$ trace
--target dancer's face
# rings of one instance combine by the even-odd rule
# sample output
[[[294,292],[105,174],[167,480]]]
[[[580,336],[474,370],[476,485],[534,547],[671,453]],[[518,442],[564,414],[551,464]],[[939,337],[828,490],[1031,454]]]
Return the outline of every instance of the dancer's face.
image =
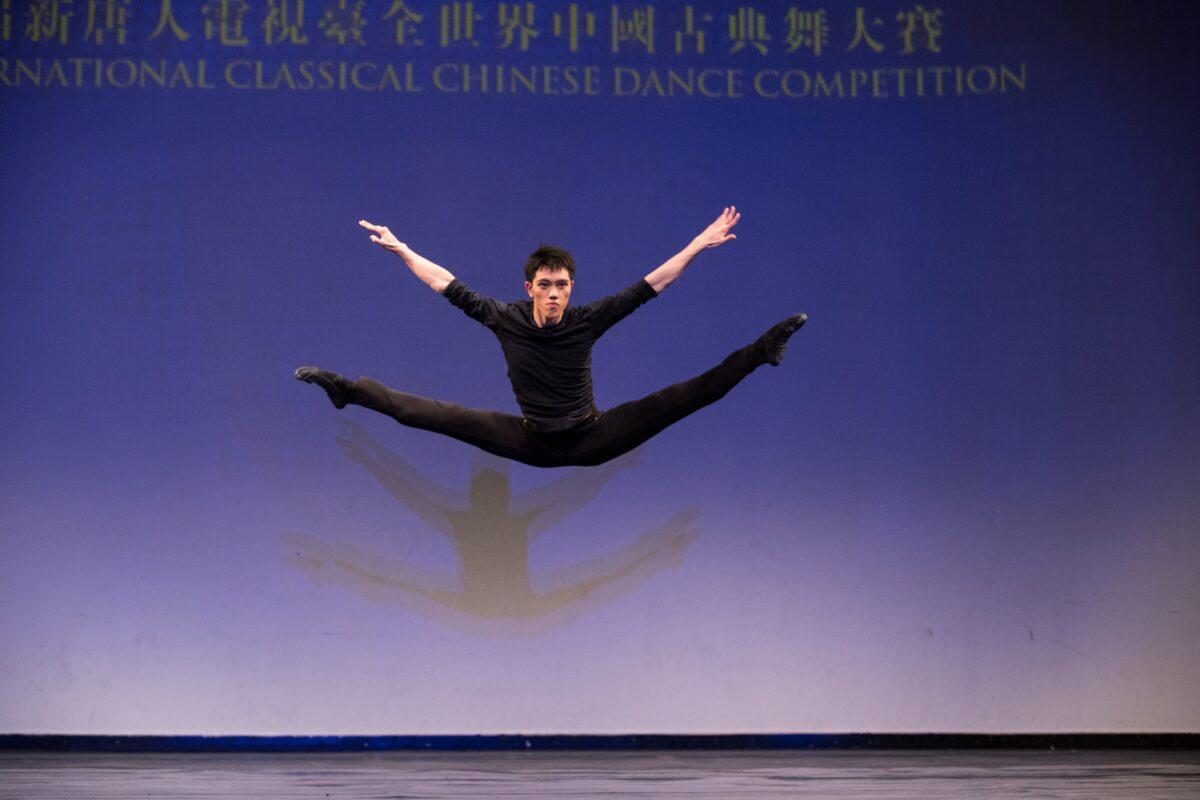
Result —
[[[566,269],[550,270],[543,267],[535,273],[533,282],[526,282],[525,287],[533,302],[534,319],[538,325],[555,324],[560,320],[567,307],[574,283]]]

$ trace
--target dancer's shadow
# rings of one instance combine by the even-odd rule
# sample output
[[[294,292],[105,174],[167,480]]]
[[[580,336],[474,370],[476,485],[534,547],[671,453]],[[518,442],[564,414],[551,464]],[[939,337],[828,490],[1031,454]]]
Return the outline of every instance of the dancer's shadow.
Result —
[[[578,468],[549,483],[514,496],[510,492],[507,461],[480,452],[474,459],[468,491],[458,492],[430,481],[405,459],[379,444],[356,423],[344,423],[344,430],[337,440],[349,458],[365,467],[378,483],[425,522],[451,539],[461,567],[458,575],[431,570],[362,551],[350,543],[326,541],[299,533],[285,534],[285,563],[303,569],[317,584],[334,583],[376,602],[401,605],[454,628],[498,635],[532,635],[561,627],[589,610],[632,591],[666,566],[678,566],[698,534],[692,527],[697,510],[688,508],[616,551],[541,575],[530,576],[528,546],[539,536],[588,503],[614,475],[639,463],[638,451],[596,468]]]

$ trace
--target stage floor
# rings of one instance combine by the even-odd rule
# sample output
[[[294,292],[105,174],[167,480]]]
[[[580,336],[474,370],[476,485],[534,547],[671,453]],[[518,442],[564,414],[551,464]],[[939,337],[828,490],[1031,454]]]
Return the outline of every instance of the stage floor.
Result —
[[[414,753],[403,752],[291,754],[135,754],[0,752],[0,798],[329,798],[568,797],[577,800],[614,797],[809,798],[1053,798],[1194,800],[1200,796],[1200,752],[893,751],[889,752],[805,751],[697,752],[654,752]]]

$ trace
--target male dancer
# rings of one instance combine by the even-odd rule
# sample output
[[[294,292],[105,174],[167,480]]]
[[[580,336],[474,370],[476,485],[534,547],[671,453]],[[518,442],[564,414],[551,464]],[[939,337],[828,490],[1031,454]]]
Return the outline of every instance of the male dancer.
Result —
[[[336,408],[356,404],[384,413],[402,424],[451,436],[488,452],[538,467],[602,464],[636,447],[668,426],[720,398],[758,366],[780,364],[788,338],[808,319],[802,312],[786,318],[749,345],[732,353],[718,366],[694,378],[603,412],[594,407],[590,366],[592,347],[607,329],[672,284],[699,253],[737,237],[729,231],[741,218],[732,205],[682,250],[631,287],[582,307],[568,307],[576,270],[570,254],[556,247],[542,246],[525,263],[525,288],[531,300],[505,304],[471,291],[449,271],[414,252],[384,227],[360,220],[359,224],[371,232],[371,241],[400,256],[411,271],[426,284],[497,335],[508,366],[508,374],[523,416],[471,409],[394,390],[363,376],[356,381],[313,367],[299,367],[294,377],[323,388]]]

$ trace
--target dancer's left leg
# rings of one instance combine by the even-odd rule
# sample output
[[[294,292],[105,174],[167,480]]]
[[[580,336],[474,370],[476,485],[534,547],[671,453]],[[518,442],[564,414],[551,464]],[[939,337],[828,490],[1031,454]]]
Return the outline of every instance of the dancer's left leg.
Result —
[[[804,324],[806,316],[799,313],[774,326],[755,342],[732,353],[717,366],[700,375],[601,413],[598,422],[585,432],[575,449],[571,463],[582,465],[597,465],[612,459],[638,446],[670,425],[720,399],[758,367],[765,364],[779,365],[789,337]]]

